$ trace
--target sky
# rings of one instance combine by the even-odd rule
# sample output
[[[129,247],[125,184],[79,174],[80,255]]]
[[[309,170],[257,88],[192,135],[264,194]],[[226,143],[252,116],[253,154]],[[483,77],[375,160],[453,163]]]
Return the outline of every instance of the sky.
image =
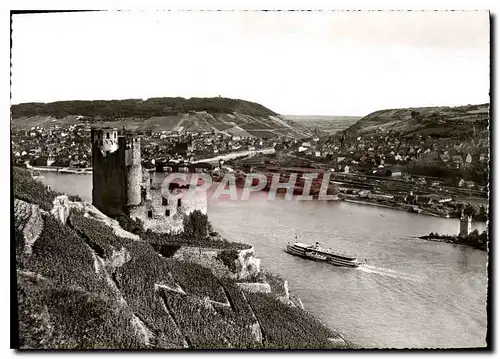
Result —
[[[489,16],[487,12],[430,11],[382,12],[371,11],[353,12],[328,11],[316,12],[136,12],[100,12],[14,15],[12,22],[12,103],[162,97],[231,97],[257,102],[280,114],[299,115],[348,115],[363,116],[380,109],[405,107],[463,105],[489,102]]]

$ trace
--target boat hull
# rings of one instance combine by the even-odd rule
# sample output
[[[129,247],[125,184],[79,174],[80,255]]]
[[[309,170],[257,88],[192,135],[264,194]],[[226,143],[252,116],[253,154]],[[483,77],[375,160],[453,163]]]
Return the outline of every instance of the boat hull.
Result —
[[[342,260],[334,258],[328,257],[323,257],[313,256],[305,252],[300,252],[292,247],[288,246],[284,251],[292,255],[297,256],[302,258],[316,261],[325,262],[332,265],[342,267],[355,268],[360,267],[363,263]]]

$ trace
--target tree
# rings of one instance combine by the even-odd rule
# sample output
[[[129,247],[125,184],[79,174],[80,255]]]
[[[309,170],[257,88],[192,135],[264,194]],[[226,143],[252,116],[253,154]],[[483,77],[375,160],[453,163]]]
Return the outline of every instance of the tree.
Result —
[[[470,234],[469,236],[472,237],[479,237],[479,231],[476,229],[474,229]]]
[[[463,211],[464,216],[470,216],[475,217],[479,215],[480,211],[478,206],[467,202],[461,202],[459,205],[459,210],[461,214],[462,212]]]
[[[481,204],[479,208],[479,219],[485,221],[487,220],[488,216],[488,211],[485,205]]]
[[[208,220],[208,216],[200,211],[196,209],[183,219],[184,230],[183,234],[185,239],[192,240],[206,239],[208,237],[208,233],[212,231],[211,225]]]

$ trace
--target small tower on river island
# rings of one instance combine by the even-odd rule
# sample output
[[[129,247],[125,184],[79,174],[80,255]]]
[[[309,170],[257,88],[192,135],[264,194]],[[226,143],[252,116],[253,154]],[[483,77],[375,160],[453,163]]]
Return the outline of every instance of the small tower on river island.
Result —
[[[470,234],[472,230],[471,228],[472,218],[470,215],[465,215],[462,209],[460,219],[460,231],[459,235],[460,237],[464,237]]]

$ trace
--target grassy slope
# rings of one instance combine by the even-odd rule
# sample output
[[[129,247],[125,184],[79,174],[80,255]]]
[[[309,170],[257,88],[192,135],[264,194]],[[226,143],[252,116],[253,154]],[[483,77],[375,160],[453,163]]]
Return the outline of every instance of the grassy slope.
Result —
[[[115,300],[80,289],[58,284],[52,280],[35,278],[23,273],[18,273],[19,331],[21,348],[70,349],[111,348],[117,347],[131,349],[137,349],[142,347],[140,340],[135,336],[130,323],[131,315],[118,306]]]
[[[244,116],[240,114],[236,114],[231,118],[227,117],[227,114],[203,114],[199,115],[189,114],[178,114],[180,115],[162,116],[158,116],[138,119],[134,118],[127,118],[111,121],[91,121],[93,127],[111,127],[122,128],[125,126],[128,130],[161,132],[162,131],[173,131],[182,130],[196,132],[205,132],[214,131],[216,132],[227,131],[236,135],[253,136],[261,138],[274,138],[280,135],[286,135],[299,138],[310,136],[310,129],[293,123],[287,126],[268,117],[260,117]],[[76,120],[76,116],[71,116],[60,119],[43,116],[36,116],[32,117],[24,117],[16,119],[12,121],[12,127],[16,129],[23,129],[30,128],[34,126],[47,127],[57,125],[62,126],[74,124],[83,123],[81,120]]]
[[[149,244],[116,237],[109,228],[99,222],[81,217],[81,213],[72,212],[68,225],[62,225],[50,215],[43,215],[44,225],[41,235],[34,244],[32,254],[27,255],[21,251],[17,265],[18,301],[20,346],[27,348],[121,348],[125,349],[150,347],[163,348],[182,348],[185,342],[192,348],[222,348],[230,346],[248,348],[290,348],[294,342],[301,347],[337,347],[326,339],[332,333],[306,313],[279,303],[274,296],[251,295],[251,304],[257,308],[252,311],[243,293],[232,280],[215,277],[210,270],[195,264],[161,257]],[[14,197],[49,207],[51,194],[40,187],[40,197],[34,197],[31,192],[37,185],[26,172],[15,170],[14,175]],[[258,320],[265,328],[263,344],[256,343],[251,328]],[[148,346],[137,326],[132,323],[141,321],[149,333]],[[128,253],[120,264],[110,265],[117,252]],[[203,298],[216,302],[209,306]]]
[[[29,172],[21,168],[13,167],[13,181],[12,186],[14,199],[15,198],[40,206],[40,208],[49,211],[52,207],[52,202],[56,196],[53,192],[49,192],[42,183],[33,180]]]
[[[419,134],[444,137],[453,136],[461,136],[466,135],[472,132],[473,126],[476,126],[476,130],[484,130],[488,127],[489,111],[489,104],[482,104],[480,105],[472,105],[457,107],[430,107],[399,109],[389,109],[374,112],[364,117],[348,128],[347,132],[353,135],[360,134],[364,135],[376,132],[379,127],[388,130],[399,131],[406,135]]]

